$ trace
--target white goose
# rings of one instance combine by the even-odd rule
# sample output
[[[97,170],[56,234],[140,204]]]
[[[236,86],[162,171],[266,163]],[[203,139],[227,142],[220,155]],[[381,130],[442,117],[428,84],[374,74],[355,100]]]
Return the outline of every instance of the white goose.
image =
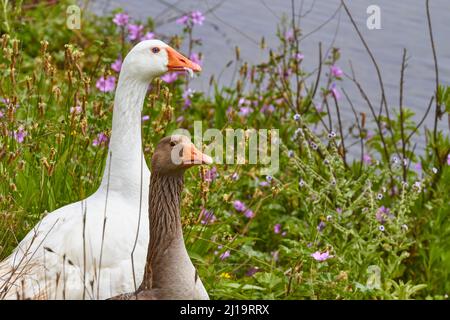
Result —
[[[130,51],[124,60],[119,78],[115,96],[112,129],[108,155],[101,185],[95,193],[86,199],[63,207],[48,214],[27,235],[9,257],[0,264],[0,299],[103,299],[135,290],[142,281],[149,239],[148,202],[150,172],[143,157],[141,142],[141,112],[148,86],[152,79],[170,71],[201,71],[200,66],[194,63],[160,40],[147,40],[139,43]]]

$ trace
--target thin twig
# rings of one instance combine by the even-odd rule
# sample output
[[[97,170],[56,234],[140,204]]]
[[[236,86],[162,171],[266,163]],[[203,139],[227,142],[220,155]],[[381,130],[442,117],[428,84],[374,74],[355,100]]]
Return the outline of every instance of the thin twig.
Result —
[[[404,110],[403,105],[404,83],[404,74],[406,67],[406,54],[407,52],[405,47],[403,51],[401,70],[400,81],[399,107],[400,113],[400,128],[401,134],[402,150],[402,154],[403,160],[406,159],[406,144],[404,128],[405,124],[404,123]],[[405,166],[402,166],[403,170],[403,181],[406,181],[406,177],[407,173],[406,168]]]
[[[350,19],[351,22],[366,50],[369,55],[374,66],[376,70],[381,92],[381,98],[380,107],[377,119],[379,119],[379,117],[382,113],[383,106],[386,113],[386,117],[388,124],[387,128],[391,135],[393,142],[392,144],[399,155],[399,151],[396,144],[394,140],[394,134],[392,128],[391,120],[385,92],[384,82],[381,73],[380,68],[373,54],[364,38],[357,25],[350,11],[344,1],[345,0],[341,0],[341,3]]]
[[[429,0],[427,0],[426,5],[427,19],[431,45],[433,56],[435,72],[435,98],[436,96],[435,104],[436,102],[435,116],[433,130],[433,136],[434,142],[433,140],[434,149],[438,164],[440,170],[442,167],[441,161],[437,144],[437,127],[441,112],[440,100],[438,96],[439,88],[439,74],[438,63],[435,44],[432,27],[431,17],[429,5]]]

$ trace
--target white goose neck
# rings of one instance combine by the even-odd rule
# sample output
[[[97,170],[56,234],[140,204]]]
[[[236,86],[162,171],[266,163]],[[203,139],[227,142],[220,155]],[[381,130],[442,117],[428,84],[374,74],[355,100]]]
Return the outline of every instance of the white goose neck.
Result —
[[[124,65],[120,74],[115,95],[112,126],[112,131],[109,146],[108,155],[102,181],[102,186],[106,187],[109,183],[109,189],[130,193],[133,189],[139,190],[142,180],[145,184],[149,176],[149,170],[144,159],[142,149],[141,124],[141,115],[144,101],[148,87],[150,81],[146,81],[130,76]]]

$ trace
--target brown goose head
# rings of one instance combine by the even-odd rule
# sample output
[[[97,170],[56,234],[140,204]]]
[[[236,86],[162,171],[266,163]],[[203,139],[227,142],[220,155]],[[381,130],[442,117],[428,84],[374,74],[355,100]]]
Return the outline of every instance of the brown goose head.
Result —
[[[160,141],[155,150],[151,163],[151,170],[153,174],[178,176],[183,174],[185,170],[195,165],[208,164],[212,164],[212,158],[197,149],[187,136],[179,135],[173,135],[164,138]]]

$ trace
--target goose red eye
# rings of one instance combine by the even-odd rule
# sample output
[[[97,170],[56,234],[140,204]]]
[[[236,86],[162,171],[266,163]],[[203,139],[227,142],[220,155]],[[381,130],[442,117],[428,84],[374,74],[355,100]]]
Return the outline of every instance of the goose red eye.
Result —
[[[151,49],[154,54],[155,52],[155,54],[160,52],[160,49],[157,47],[155,47]]]

